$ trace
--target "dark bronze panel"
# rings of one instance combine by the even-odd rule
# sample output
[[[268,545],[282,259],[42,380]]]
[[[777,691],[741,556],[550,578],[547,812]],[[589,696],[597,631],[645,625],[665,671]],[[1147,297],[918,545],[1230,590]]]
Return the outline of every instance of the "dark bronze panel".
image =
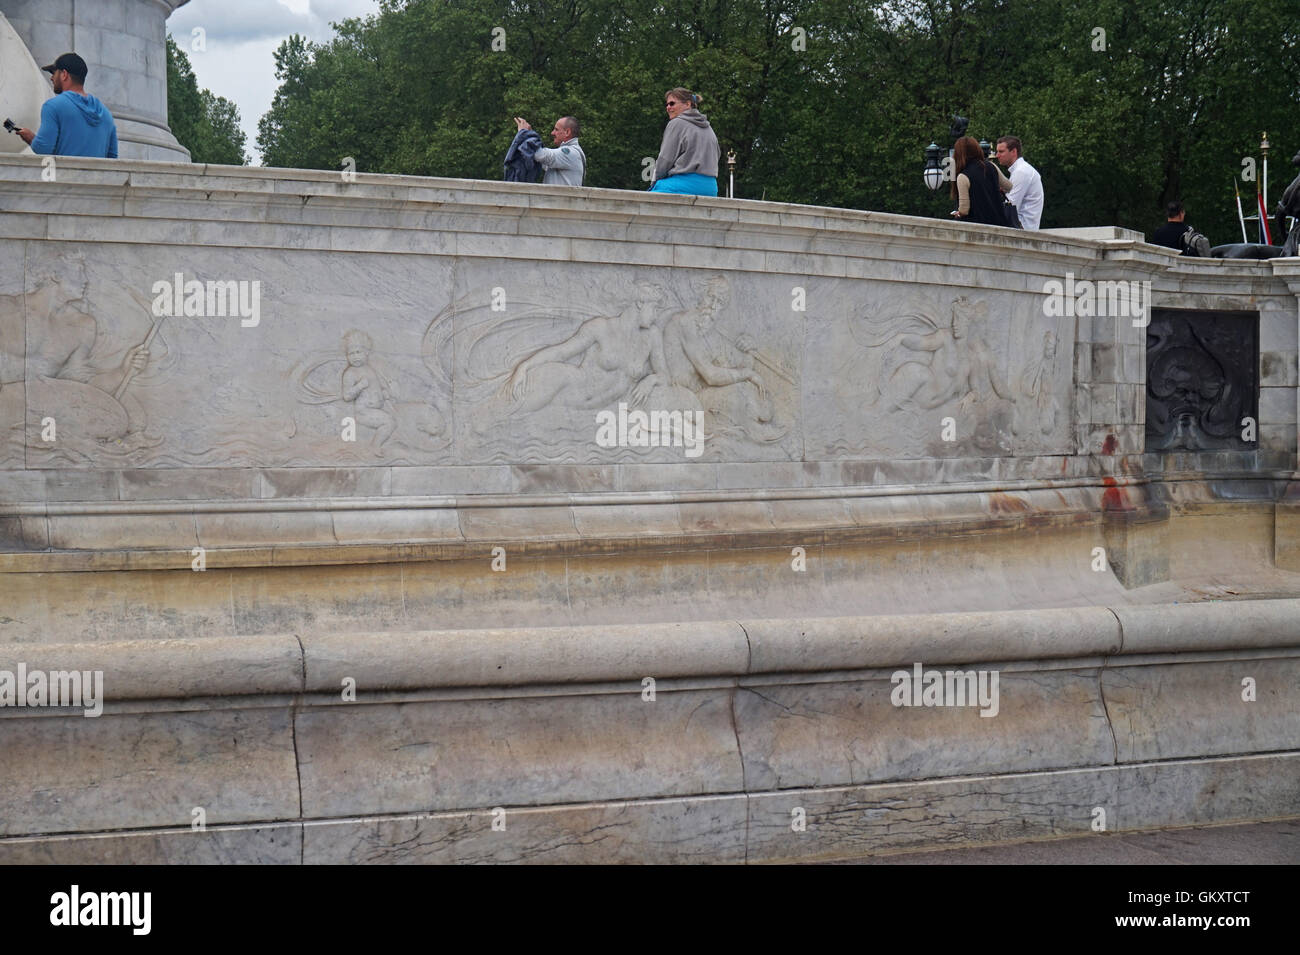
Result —
[[[1243,418],[1258,421],[1259,313],[1153,308],[1147,334],[1147,382],[1146,447],[1149,452],[1183,450],[1254,450],[1259,443],[1242,441]]]

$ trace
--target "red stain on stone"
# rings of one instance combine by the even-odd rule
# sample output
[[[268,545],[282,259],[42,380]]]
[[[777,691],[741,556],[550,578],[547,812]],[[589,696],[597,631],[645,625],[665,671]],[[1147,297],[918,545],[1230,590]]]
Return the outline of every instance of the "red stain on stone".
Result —
[[[1029,504],[1023,500],[1001,492],[994,492],[989,495],[990,510],[993,514],[1025,513],[1032,510]]]
[[[1114,477],[1107,476],[1103,478],[1103,483],[1106,488],[1102,496],[1102,511],[1124,511],[1133,510],[1133,505],[1129,502],[1125,488],[1117,486]]]
[[[1109,434],[1104,441],[1101,452],[1103,454],[1110,455],[1114,454],[1118,443],[1115,435]]]

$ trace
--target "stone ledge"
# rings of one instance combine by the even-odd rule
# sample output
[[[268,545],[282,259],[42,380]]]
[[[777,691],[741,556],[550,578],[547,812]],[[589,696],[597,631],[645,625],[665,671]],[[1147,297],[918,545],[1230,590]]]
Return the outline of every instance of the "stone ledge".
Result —
[[[485,508],[599,504],[701,504],[771,500],[845,499],[1078,489],[1096,486],[1102,473],[1120,472],[1107,487],[1143,482],[1140,457],[1114,456],[1105,467],[1085,457],[1054,456],[1043,459],[988,459],[987,469],[961,470],[975,465],[965,459],[878,461],[794,461],[683,466],[690,472],[667,468],[671,481],[662,485],[610,487],[611,473],[629,465],[471,465],[460,468],[359,468],[215,469],[118,472],[97,469],[92,472],[29,469],[0,472],[0,516],[114,515],[124,513],[230,513],[348,508],[366,511],[389,508]],[[404,476],[463,469],[479,482],[475,490],[450,490],[436,494],[414,494],[397,490],[415,484]],[[154,482],[147,497],[118,489],[117,481],[139,482],[141,475]],[[202,497],[180,494],[182,483],[208,482]],[[841,472],[844,482],[820,483],[818,475],[828,468]],[[265,486],[263,494],[239,494],[251,482]],[[683,475],[695,472],[709,479],[698,483]],[[507,482],[490,477],[514,472]],[[1008,465],[1009,474],[996,474],[1000,464]],[[654,473],[667,465],[645,465]],[[225,485],[232,492],[221,492],[212,485]],[[795,481],[781,484],[773,479],[785,477]]]
[[[792,790],[812,820],[836,820],[846,813],[871,821],[894,816],[892,805],[862,806],[856,787],[899,786],[890,792],[928,794],[914,809],[963,819],[968,807],[1007,796],[1007,778],[1046,780],[1065,771],[1089,772],[1050,794],[1050,818],[1066,813],[1086,827],[1096,805],[1121,814],[1133,800],[1164,825],[1204,820],[1207,803],[1249,819],[1292,812],[1300,790],[1295,774],[1255,777],[1266,755],[1291,754],[1300,727],[1297,599],[1245,603],[1254,623],[1221,635],[1222,607],[1185,608],[1176,653],[1152,653],[1172,641],[1159,632],[1121,649],[1116,612],[1106,609],[662,625],[306,636],[274,635],[225,640],[116,644],[7,649],[0,668],[103,668],[108,705],[97,720],[75,710],[5,708],[0,736],[0,834],[11,836],[164,828],[189,823],[191,806],[203,806],[211,825],[335,820],[393,814],[480,815],[491,806],[563,809],[576,804],[728,796],[744,796],[749,857],[780,857],[787,848],[753,847],[789,832]],[[993,700],[936,707],[895,705],[891,666],[971,667],[985,657],[1001,680]],[[1126,793],[1104,771],[1178,759]],[[1189,766],[1256,753],[1259,763],[1232,762],[1236,775]],[[1258,679],[1258,703],[1240,699],[1242,673]],[[665,827],[691,829],[680,809],[667,809]],[[654,699],[643,697],[644,675],[663,675]],[[343,699],[348,677],[356,681],[357,700]],[[951,802],[933,785],[959,787]]]
[[[0,669],[15,671],[20,660],[31,670],[104,670],[107,701],[302,693],[338,694],[342,678],[351,677],[367,692],[473,687],[568,686],[623,681],[638,686],[642,677],[673,678],[866,671],[923,662],[928,665],[1057,660],[1098,660],[1136,655],[1227,652],[1300,647],[1300,599],[1259,599],[1177,605],[1095,607],[987,612],[558,627],[213,637],[185,640],[160,639],[67,644],[7,644],[0,647]],[[0,718],[16,716],[18,710],[0,710]]]
[[[1115,607],[1113,611],[1121,628],[1122,654],[1244,649],[1258,647],[1300,646],[1300,600],[1211,602],[1187,605]]]
[[[221,203],[260,202],[261,217],[249,215],[245,224],[302,225],[302,200],[344,211],[356,203],[397,217],[421,210],[439,214],[465,212],[512,221],[580,212],[584,221],[685,223],[698,230],[780,229],[792,242],[824,241],[838,233],[864,240],[875,237],[916,246],[920,250],[944,247],[999,260],[1007,248],[1044,256],[1046,261],[1068,258],[1097,260],[1118,250],[1152,270],[1169,267],[1158,249],[1134,239],[1095,238],[1063,231],[1028,232],[896,214],[759,201],[659,195],[637,191],[358,173],[354,181],[344,182],[340,173],[328,171],[192,165],[134,160],[60,159],[58,183],[41,183],[39,157],[0,156],[0,192],[15,192],[7,184],[22,184],[7,208],[20,212],[42,198],[74,194],[87,201],[115,195],[124,201],[202,199],[208,208]],[[277,246],[268,239],[246,238],[237,244]],[[280,206],[285,214],[267,219],[272,209]],[[826,256],[825,252],[791,249],[809,255]],[[210,240],[221,245],[222,233],[213,233]],[[429,251],[391,247],[391,251]],[[141,241],[139,234],[122,240]]]
[[[920,489],[858,488],[843,492],[818,489],[548,495],[532,497],[492,496],[409,499],[393,498],[224,502],[110,502],[10,505],[0,517],[0,573],[129,569],[184,569],[191,565],[193,548],[203,546],[208,567],[321,565],[345,563],[480,559],[491,554],[492,547],[506,546],[512,555],[533,557],[661,553],[704,547],[746,548],[910,540],[1090,525],[1102,521],[1103,497],[1129,491],[1125,499],[1135,515],[1160,518],[1141,478],[1105,478],[1029,484],[941,485]]]

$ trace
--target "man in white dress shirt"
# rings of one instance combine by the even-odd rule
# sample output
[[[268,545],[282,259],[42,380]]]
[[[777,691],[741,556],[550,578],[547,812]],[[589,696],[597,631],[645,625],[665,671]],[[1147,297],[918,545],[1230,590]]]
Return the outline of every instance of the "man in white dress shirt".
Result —
[[[1044,200],[1041,178],[1037,170],[1021,157],[1022,144],[1018,137],[1004,136],[997,139],[996,156],[1000,164],[1007,168],[1011,183],[1011,189],[1006,199],[1016,207],[1022,228],[1029,230],[1039,230]]]

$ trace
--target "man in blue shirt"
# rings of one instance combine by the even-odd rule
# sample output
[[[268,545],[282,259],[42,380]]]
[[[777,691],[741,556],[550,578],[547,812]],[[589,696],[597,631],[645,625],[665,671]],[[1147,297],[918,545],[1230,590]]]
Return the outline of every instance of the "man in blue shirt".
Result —
[[[118,158],[118,143],[115,123],[109,110],[95,97],[85,93],[83,86],[88,69],[84,59],[74,53],[65,53],[43,69],[51,74],[55,96],[43,103],[39,133],[23,128],[17,132],[36,154],[109,158]]]

